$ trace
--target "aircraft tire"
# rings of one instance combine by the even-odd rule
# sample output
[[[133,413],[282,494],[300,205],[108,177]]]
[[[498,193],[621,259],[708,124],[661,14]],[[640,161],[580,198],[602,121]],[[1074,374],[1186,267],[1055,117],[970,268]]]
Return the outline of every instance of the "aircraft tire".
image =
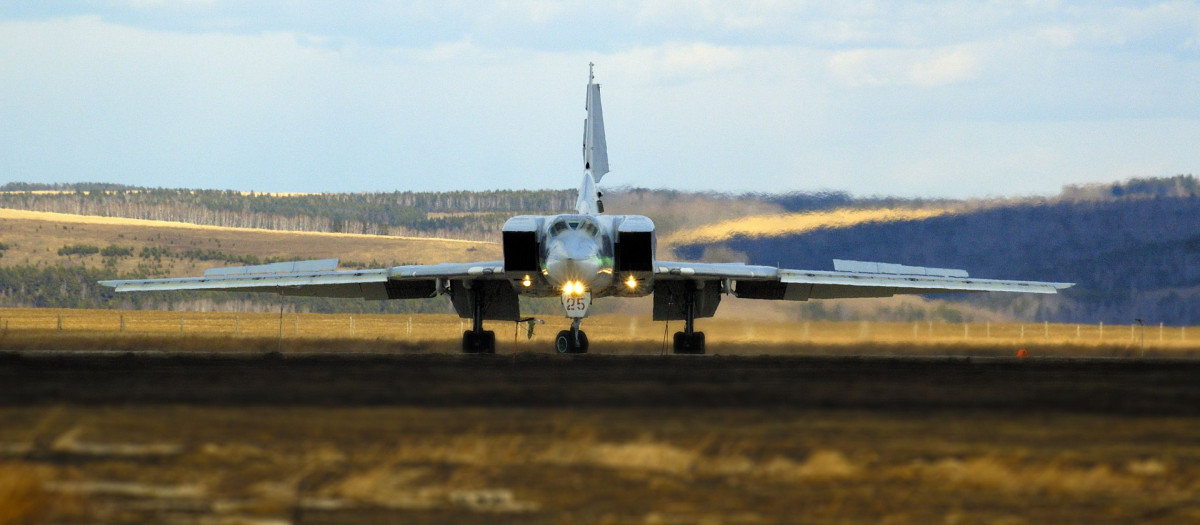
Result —
[[[478,353],[487,354],[495,354],[496,349],[495,342],[495,331],[482,331],[480,335],[479,349]]]
[[[555,348],[559,354],[574,353],[574,342],[569,330],[562,330],[557,335],[555,341]]]
[[[475,354],[495,354],[495,335],[494,331],[488,331],[476,332],[469,330],[464,332],[462,347],[464,353]]]
[[[676,332],[674,335],[674,345],[673,349],[675,354],[693,354],[697,355],[705,353],[705,337],[703,332],[694,332],[690,335],[683,332]]]
[[[578,334],[578,345],[575,349],[574,353],[586,353],[589,348],[589,342],[585,333],[581,330]]]

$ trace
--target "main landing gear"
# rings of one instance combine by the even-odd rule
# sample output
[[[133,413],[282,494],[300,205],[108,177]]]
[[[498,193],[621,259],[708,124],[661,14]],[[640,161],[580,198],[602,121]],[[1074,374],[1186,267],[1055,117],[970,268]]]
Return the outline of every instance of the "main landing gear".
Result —
[[[694,331],[696,291],[690,290],[684,294],[685,298],[684,310],[685,316],[685,328],[683,332],[676,332],[674,335],[673,348],[674,354],[705,354],[705,336],[703,332]]]
[[[588,349],[588,340],[586,335],[580,328],[581,318],[575,318],[572,323],[571,329],[560,331],[555,340],[555,345],[557,352],[561,354],[572,353],[586,353]]]
[[[464,331],[462,342],[463,352],[473,354],[495,354],[495,331],[483,331],[483,291],[481,287],[477,287],[470,292],[474,295],[472,302],[472,330]]]

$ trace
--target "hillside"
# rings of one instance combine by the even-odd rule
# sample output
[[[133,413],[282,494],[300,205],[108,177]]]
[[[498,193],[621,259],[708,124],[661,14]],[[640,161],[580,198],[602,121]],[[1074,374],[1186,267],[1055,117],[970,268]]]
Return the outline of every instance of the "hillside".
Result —
[[[1200,322],[1200,197],[1133,197],[1096,201],[1063,200],[1004,205],[910,220],[868,222],[777,234],[736,234],[716,243],[695,243],[678,246],[676,255],[696,259],[715,249],[742,254],[749,263],[832,270],[832,259],[873,260],[915,265],[963,268],[978,277],[1049,280],[1079,283],[1058,297],[988,294],[966,298],[968,303],[1033,321],[1130,323],[1139,318],[1150,324],[1193,325]]]
[[[160,277],[197,275],[208,267],[318,258],[340,258],[342,268],[381,267],[397,264],[500,259],[499,245],[492,243],[456,240],[369,235],[279,231],[205,226],[174,222],[87,216],[0,209],[0,300],[4,306],[107,307],[190,307],[194,309],[235,308],[253,310],[278,308],[279,299],[265,294],[126,294],[117,296],[94,283],[98,279],[124,277]],[[376,311],[445,310],[444,304],[423,305],[419,302],[376,302],[288,298],[290,307],[310,311]]]
[[[575,199],[573,191],[514,191],[426,193],[404,192],[337,194],[281,194],[207,190],[113,187],[100,184],[84,184],[66,187],[42,188],[17,182],[0,187],[0,208],[18,209],[84,215],[170,221],[215,226],[294,231],[436,237],[494,241],[499,240],[493,234],[510,215],[521,213],[551,213],[572,207]]]

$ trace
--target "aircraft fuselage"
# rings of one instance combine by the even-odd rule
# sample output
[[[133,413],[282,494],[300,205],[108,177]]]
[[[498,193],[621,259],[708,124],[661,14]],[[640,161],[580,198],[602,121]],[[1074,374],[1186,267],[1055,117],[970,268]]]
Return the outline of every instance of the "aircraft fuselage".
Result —
[[[510,219],[504,226],[505,254],[538,253],[537,261],[505,259],[506,271],[526,271],[515,287],[520,294],[537,297],[586,295],[590,297],[650,295],[653,289],[651,285],[654,244],[654,223],[644,216],[617,215],[562,214],[550,216],[520,216]]]

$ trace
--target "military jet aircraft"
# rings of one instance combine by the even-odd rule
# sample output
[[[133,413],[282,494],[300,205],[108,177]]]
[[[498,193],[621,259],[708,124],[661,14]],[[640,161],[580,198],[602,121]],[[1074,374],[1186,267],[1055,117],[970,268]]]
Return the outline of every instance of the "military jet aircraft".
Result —
[[[495,353],[495,333],[483,329],[483,320],[520,320],[519,297],[560,297],[564,315],[572,320],[571,328],[558,333],[554,344],[559,353],[584,353],[590,345],[581,325],[596,297],[653,297],[653,319],[684,321],[684,330],[674,334],[674,353],[704,354],[705,334],[695,329],[695,319],[713,317],[723,294],[745,299],[805,301],[811,299],[885,297],[894,295],[989,291],[1052,294],[1072,284],[971,278],[966,271],[869,262],[834,260],[835,271],[798,270],[736,263],[704,263],[657,260],[655,226],[650,218],[638,215],[606,215],[597,185],[609,170],[599,87],[589,64],[583,144],[583,176],[574,213],[555,215],[523,215],[510,218],[502,228],[503,260],[466,263],[447,263],[360,270],[337,270],[337,259],[209,269],[202,277],[101,281],[119,291],[211,290],[269,292],[283,295],[358,298],[373,300],[427,298],[447,294],[458,315],[472,320],[472,327],[462,335],[462,350],[467,353]]]

